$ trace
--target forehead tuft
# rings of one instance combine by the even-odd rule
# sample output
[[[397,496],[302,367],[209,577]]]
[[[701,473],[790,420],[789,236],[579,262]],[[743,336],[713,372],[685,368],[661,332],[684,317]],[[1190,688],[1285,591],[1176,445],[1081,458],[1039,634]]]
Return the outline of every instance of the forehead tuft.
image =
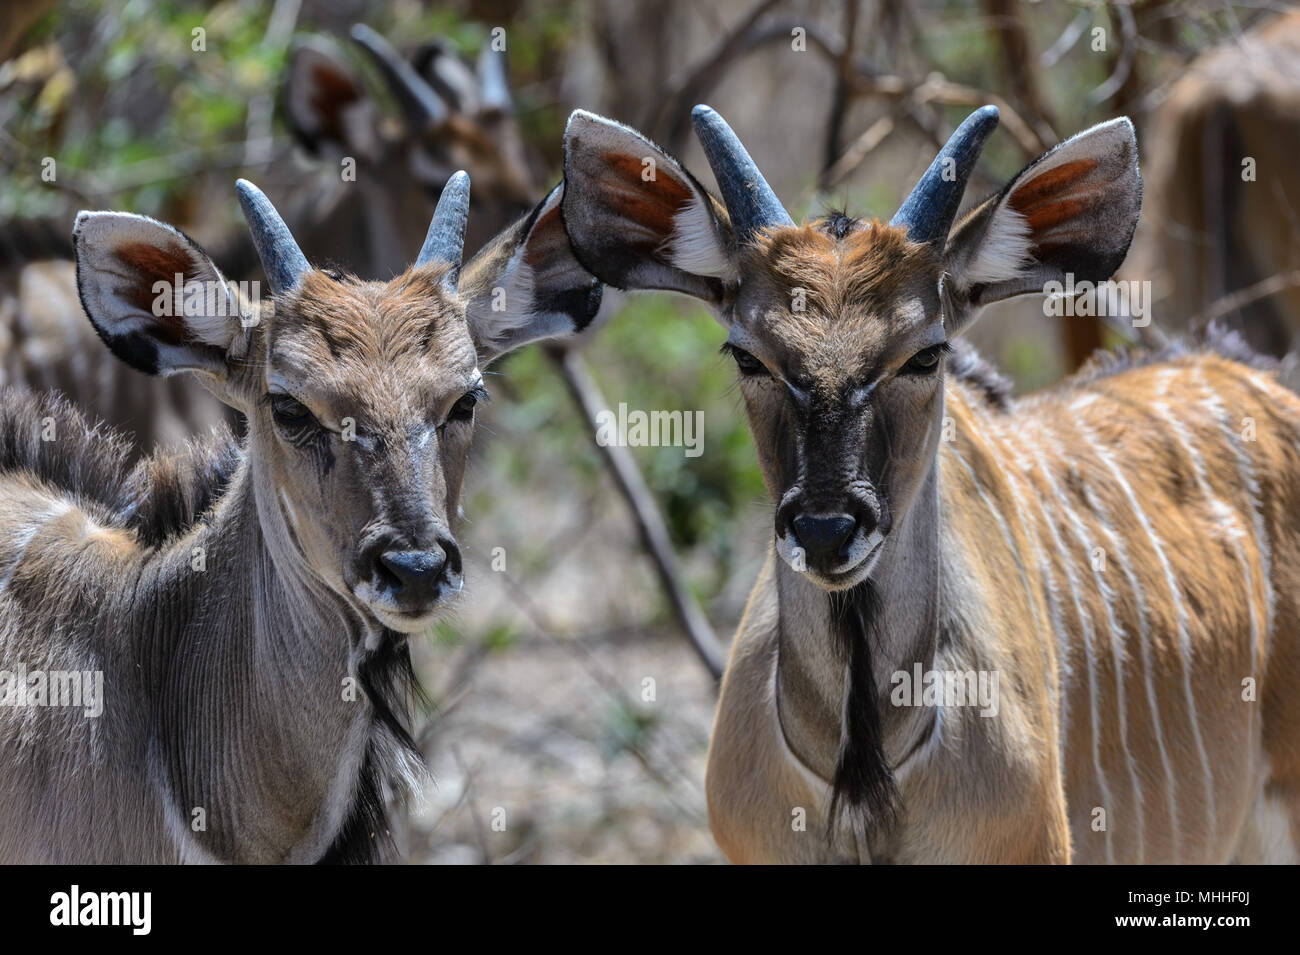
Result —
[[[272,355],[290,349],[298,351],[320,345],[335,359],[348,358],[358,361],[392,359],[407,350],[424,351],[469,335],[462,304],[441,284],[447,267],[442,265],[409,270],[386,283],[363,281],[353,276],[311,270],[291,296],[276,303],[270,336]]]
[[[360,395],[372,385],[383,390],[399,380],[405,388],[417,391],[448,373],[457,379],[474,368],[477,359],[461,302],[442,285],[447,266],[440,265],[411,269],[387,283],[362,281],[350,276],[334,276],[315,269],[307,274],[293,294],[276,303],[268,332],[270,366],[305,385],[314,382],[326,391]]]
[[[764,275],[777,294],[788,294],[802,288],[810,305],[831,314],[864,307],[876,310],[904,297],[914,297],[927,287],[936,288],[941,266],[939,256],[930,246],[911,241],[902,227],[891,226],[876,220],[862,222],[837,213],[807,225],[769,230],[761,235],[747,253],[746,274]]]

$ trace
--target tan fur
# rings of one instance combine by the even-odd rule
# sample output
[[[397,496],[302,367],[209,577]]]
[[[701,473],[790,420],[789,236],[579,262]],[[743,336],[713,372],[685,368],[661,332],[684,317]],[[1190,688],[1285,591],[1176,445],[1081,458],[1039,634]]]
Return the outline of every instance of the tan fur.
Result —
[[[1105,835],[1090,828],[1093,806],[1106,808],[1115,862],[1223,862],[1278,847],[1259,844],[1273,806],[1286,807],[1295,828],[1299,706],[1283,688],[1300,652],[1296,642],[1300,547],[1300,399],[1266,374],[1214,355],[1193,355],[1058,387],[1023,400],[1011,414],[993,408],[961,382],[949,382],[944,403],[955,424],[955,441],[942,444],[938,464],[951,567],[961,572],[960,598],[972,602],[975,642],[934,667],[991,667],[1003,673],[1004,714],[992,722],[963,712],[898,771],[908,818],[889,855],[897,861],[1106,861]],[[734,861],[792,861],[808,854],[812,838],[789,838],[789,807],[827,798],[828,778],[812,794],[781,739],[770,694],[776,663],[771,641],[776,610],[768,562],[738,632],[720,701],[709,765],[710,820],[721,846]],[[1178,639],[1179,618],[1158,557],[1084,433],[1093,433],[1136,492],[1175,578],[1191,645],[1187,654]],[[1206,466],[1209,488],[1228,510],[1215,512],[1191,486],[1190,451],[1156,415],[1158,377],[1164,375],[1168,413],[1186,428]],[[1260,550],[1252,540],[1252,502],[1236,473],[1238,452],[1257,472],[1271,576],[1263,580]],[[1093,625],[1096,687],[1090,685],[1081,621],[1069,594],[1072,571],[1081,608]],[[1057,762],[1057,713],[1048,702],[1063,689],[1070,718]],[[1123,636],[1117,655],[1099,582],[1116,593],[1113,612]],[[1120,735],[1115,685],[1120,674],[1126,683],[1127,745]],[[1125,750],[1134,755],[1145,811],[1141,831]],[[1149,671],[1138,646],[1140,598],[1149,617]],[[1111,793],[1104,802],[1091,758],[1094,732]],[[1067,661],[1059,661],[1050,605],[1057,600]],[[1160,719],[1172,772],[1163,771],[1152,720]],[[1199,725],[1212,773],[1203,773],[1191,727]],[[1258,703],[1242,702],[1242,678],[1258,682]],[[1093,572],[1091,546],[1106,549],[1107,570]],[[1100,700],[1098,725],[1088,719],[1088,695],[1094,688]],[[1264,629],[1266,592],[1277,600],[1272,627]],[[1257,422],[1258,441],[1238,437],[1247,417]],[[1252,614],[1259,630],[1253,668],[1250,647]],[[1182,690],[1183,664],[1190,669],[1191,701]],[[1211,396],[1223,404],[1218,418],[1203,405]],[[1154,714],[1143,687],[1149,678],[1155,690]],[[1126,572],[1138,579],[1137,592],[1125,584]],[[1173,798],[1181,828],[1165,807]],[[1048,476],[1065,494],[1067,512]]]

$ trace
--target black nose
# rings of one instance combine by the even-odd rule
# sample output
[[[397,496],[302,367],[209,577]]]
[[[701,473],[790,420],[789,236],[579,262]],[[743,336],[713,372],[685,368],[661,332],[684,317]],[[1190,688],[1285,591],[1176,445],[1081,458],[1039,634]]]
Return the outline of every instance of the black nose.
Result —
[[[411,550],[391,550],[383,552],[379,557],[379,563],[390,578],[389,582],[396,596],[404,603],[419,604],[432,598],[447,561],[447,554],[440,546],[429,551]]]
[[[848,514],[808,515],[804,514],[793,518],[793,529],[798,542],[807,555],[810,564],[822,567],[833,567],[846,555],[844,551],[857,526],[855,518]]]

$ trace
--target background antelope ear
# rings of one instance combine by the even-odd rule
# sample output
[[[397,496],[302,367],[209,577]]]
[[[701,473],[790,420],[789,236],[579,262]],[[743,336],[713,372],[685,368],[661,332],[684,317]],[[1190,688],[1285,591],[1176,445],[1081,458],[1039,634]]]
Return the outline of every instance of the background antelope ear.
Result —
[[[564,222],[579,262],[602,281],[619,289],[657,289],[681,292],[702,299],[716,308],[723,301],[727,286],[735,281],[737,265],[734,240],[725,210],[674,158],[636,131],[614,121],[578,109],[570,117],[564,139],[564,175],[567,186],[563,206]]]
[[[410,58],[412,67],[457,114],[475,115],[480,107],[479,83],[474,71],[463,60],[449,42],[440,37],[421,45]]]
[[[168,225],[139,215],[109,212],[80,212],[73,233],[78,288],[82,304],[96,331],[116,356],[141,372],[166,375],[189,369],[225,376],[228,350],[241,330],[242,302],[208,256],[189,237]]]
[[[1126,117],[1093,127],[1061,143],[1030,164],[999,193],[977,206],[956,225],[949,238],[945,254],[946,285],[958,310],[970,313],[988,303],[1032,292],[1043,293],[1046,282],[1062,281],[1068,272],[1078,281],[1100,282],[1110,278],[1124,260],[1133,237],[1141,206],[1142,189],[1134,128]]]
[[[483,365],[500,355],[537,339],[575,336],[592,325],[601,309],[603,286],[575,258],[561,218],[561,203],[566,184],[561,183],[530,213],[495,237],[461,270],[459,294],[466,303],[468,321]]]
[[[318,38],[302,38],[294,42],[284,94],[284,106],[290,127],[296,139],[312,154],[339,153],[377,161],[381,148],[377,108],[357,76],[334,46]]]

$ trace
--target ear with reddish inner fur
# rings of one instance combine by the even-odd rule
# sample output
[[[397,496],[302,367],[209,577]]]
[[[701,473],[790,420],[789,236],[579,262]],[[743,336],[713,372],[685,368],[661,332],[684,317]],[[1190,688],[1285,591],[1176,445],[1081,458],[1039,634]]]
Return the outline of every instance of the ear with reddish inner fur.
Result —
[[[223,377],[227,369],[227,353],[236,336],[242,334],[240,300],[208,256],[191,238],[163,223],[142,216],[109,212],[80,212],[73,233],[78,288],[84,310],[102,339],[116,356],[141,372],[166,375],[187,370],[204,371]],[[176,276],[180,274],[184,285],[177,293]]]
[[[379,159],[380,140],[376,106],[354,72],[333,45],[316,38],[304,38],[295,42],[291,55],[287,80],[284,90],[284,106],[291,130],[301,145],[314,155],[330,152],[338,152],[373,160]]]
[[[587,329],[596,319],[601,307],[603,285],[575,259],[561,216],[561,203],[565,188],[562,182],[530,213],[492,239],[461,271],[459,294],[466,305],[467,319],[483,365],[500,355],[535,340],[573,336]]]
[[[1046,152],[1011,180],[1003,190],[974,208],[952,230],[945,253],[946,288],[959,313],[954,323],[959,326],[982,305],[1030,292],[1042,293],[1047,282],[1062,281],[1069,272],[1076,281],[1100,282],[1110,278],[1122,263],[1132,240],[1140,212],[1142,189],[1134,128],[1128,118],[1118,118],[1080,133]]]
[[[727,287],[736,280],[737,259],[733,235],[724,208],[671,156],[636,131],[614,121],[578,109],[569,117],[564,140],[564,173],[567,186],[563,206],[564,222],[579,262],[605,283],[621,289],[657,289],[681,292],[702,299],[716,308],[724,300]]]

